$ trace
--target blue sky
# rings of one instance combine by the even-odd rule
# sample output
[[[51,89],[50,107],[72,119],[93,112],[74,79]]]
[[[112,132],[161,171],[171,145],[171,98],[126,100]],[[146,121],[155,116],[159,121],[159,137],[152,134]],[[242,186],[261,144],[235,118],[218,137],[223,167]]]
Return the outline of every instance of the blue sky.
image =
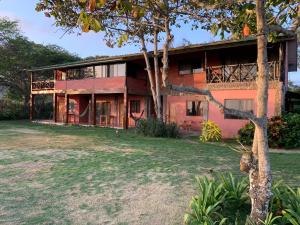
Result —
[[[5,16],[19,21],[21,30],[23,31],[23,34],[36,43],[47,44],[56,44],[64,48],[73,53],[75,53],[82,57],[98,55],[117,55],[136,52],[139,52],[139,48],[134,46],[128,46],[120,48],[108,48],[102,40],[104,34],[90,32],[79,36],[75,34],[67,34],[62,37],[63,31],[57,27],[54,26],[54,20],[50,18],[45,17],[43,13],[39,13],[35,11],[35,4],[39,1],[35,0],[0,0],[0,16]],[[174,46],[179,46],[184,38],[193,43],[200,43],[213,41],[218,39],[207,32],[202,30],[194,31],[190,31],[189,28],[182,28],[180,29],[174,30],[175,37]],[[300,84],[300,71],[295,73],[290,73],[289,78],[299,84]]]

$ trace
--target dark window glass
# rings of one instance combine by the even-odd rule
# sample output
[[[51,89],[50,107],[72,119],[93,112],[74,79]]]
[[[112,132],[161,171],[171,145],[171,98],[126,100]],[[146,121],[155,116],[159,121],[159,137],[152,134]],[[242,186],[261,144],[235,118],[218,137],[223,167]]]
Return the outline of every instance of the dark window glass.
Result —
[[[223,103],[225,103],[225,107],[232,109],[234,109],[246,112],[254,112],[254,106],[253,99],[228,99]],[[225,113],[224,116],[225,119],[247,119],[234,115],[230,115],[232,114]]]
[[[204,102],[202,101],[187,101],[186,108],[186,115],[189,116],[203,116],[204,106]]]
[[[180,64],[179,67],[179,74],[181,75],[185,75],[201,73],[203,70],[202,65],[201,67],[201,63],[186,63],[184,64]]]
[[[131,100],[130,103],[130,113],[140,113],[140,101],[138,100]]]
[[[69,102],[68,107],[69,105],[68,109],[68,113],[73,114],[75,113],[75,107],[76,103],[75,105],[75,100],[69,100]]]

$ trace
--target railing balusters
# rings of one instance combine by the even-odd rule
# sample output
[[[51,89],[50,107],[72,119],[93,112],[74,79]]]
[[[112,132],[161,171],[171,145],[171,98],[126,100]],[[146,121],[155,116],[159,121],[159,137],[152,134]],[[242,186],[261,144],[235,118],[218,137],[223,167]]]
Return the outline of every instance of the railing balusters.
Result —
[[[248,63],[246,64],[222,65],[223,66],[212,66],[208,67],[207,78],[207,82],[210,83],[233,82],[240,81],[238,82],[254,81],[256,80],[257,72],[257,64],[255,63]],[[280,80],[280,76],[278,76],[279,71],[278,70],[278,62],[276,61],[271,61],[273,62],[268,62],[269,66],[269,79],[272,80]],[[243,73],[247,73],[246,72],[248,68],[247,76],[243,76]],[[225,76],[228,75],[228,77]]]

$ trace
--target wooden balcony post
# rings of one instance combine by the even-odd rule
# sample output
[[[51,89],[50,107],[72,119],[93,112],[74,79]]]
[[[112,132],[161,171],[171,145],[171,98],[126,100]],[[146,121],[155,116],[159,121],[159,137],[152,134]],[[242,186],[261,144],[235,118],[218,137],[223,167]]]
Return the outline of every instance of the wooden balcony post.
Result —
[[[56,108],[57,104],[57,98],[55,92],[53,95],[53,121],[56,122],[57,122],[57,117],[56,119],[57,115],[57,112]]]
[[[91,125],[96,125],[96,113],[95,104],[96,106],[95,101],[95,95],[96,94],[92,93],[91,98]]]
[[[29,109],[29,117],[30,121],[32,121],[34,116],[34,95],[32,94],[30,94],[30,98]]]
[[[123,127],[124,129],[128,129],[128,98],[127,87],[125,87],[124,96],[123,102],[124,101],[123,107],[125,108],[121,109],[121,111],[122,109],[124,114],[123,123]]]
[[[69,98],[68,94],[65,94],[65,114],[64,123],[66,123],[67,125],[68,121],[68,114],[69,102]]]

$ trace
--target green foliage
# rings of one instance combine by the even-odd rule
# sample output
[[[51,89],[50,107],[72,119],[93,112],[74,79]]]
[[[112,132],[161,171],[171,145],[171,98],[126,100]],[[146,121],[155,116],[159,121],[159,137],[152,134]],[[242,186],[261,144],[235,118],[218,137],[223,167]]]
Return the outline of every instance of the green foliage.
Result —
[[[221,130],[218,126],[217,124],[216,124],[212,121],[208,120],[208,121],[203,122],[202,127],[202,131],[200,137],[200,141],[205,142],[217,142],[221,140],[222,138]]]
[[[28,75],[24,70],[36,67],[79,60],[79,57],[75,56],[58,46],[54,45],[48,45],[46,46],[29,41],[26,37],[22,36],[18,28],[18,23],[15,21],[11,21],[5,18],[0,18],[0,55],[5,56],[0,59],[0,86],[4,86],[8,91],[9,97],[14,100],[19,100],[19,104],[23,104],[25,111],[28,111],[27,105],[29,101],[30,87],[30,80]],[[49,71],[45,73],[40,73],[41,78],[46,78],[53,77],[53,72]],[[9,118],[14,118],[18,113],[12,112],[12,115],[5,115]],[[10,110],[6,110],[8,113]]]
[[[28,112],[26,107],[25,110],[23,104],[18,101],[13,101],[9,99],[5,99],[7,100],[0,100],[0,120],[8,120],[23,119],[28,118]]]
[[[143,136],[160,137],[166,137],[175,138],[179,137],[179,130],[176,124],[174,123],[167,124],[162,121],[155,118],[150,118],[146,119],[143,119],[139,120],[136,127],[136,131],[139,133],[145,135]]]
[[[234,206],[236,210],[237,209],[241,208],[244,204],[245,205],[248,200],[247,189],[249,188],[249,184],[247,176],[241,179],[238,179],[235,177],[230,173],[228,174],[224,174],[220,175],[220,180],[223,184],[223,187],[225,191],[226,195],[226,200],[225,205],[226,203],[226,208]]]
[[[248,145],[252,145],[252,143],[254,135],[255,126],[252,122],[248,123],[238,131],[238,140],[243,144]]]
[[[283,120],[286,122],[286,126],[281,130],[283,142],[283,146],[287,148],[291,148],[300,147],[300,114],[297,114],[289,113],[283,116]]]
[[[295,148],[300,146],[300,114],[289,113],[281,117],[277,116],[272,118],[268,120],[268,139],[270,147],[279,148],[277,147],[288,148]],[[238,140],[242,143],[247,145],[251,145],[253,139],[255,127],[253,123],[249,123],[239,130],[238,135]]]
[[[185,223],[190,225],[207,224],[223,224],[226,222],[226,218],[222,217],[220,213],[223,202],[225,197],[223,191],[223,184],[219,183],[214,179],[209,180],[206,177],[197,179],[198,187],[198,194],[191,199],[190,206],[191,211],[185,214],[184,221]]]
[[[216,177],[218,178],[208,179],[207,177],[197,178],[198,190],[197,195],[192,198],[189,212],[185,214],[184,218],[186,224],[217,224],[222,223],[230,225],[233,224],[245,224],[254,225],[250,218],[246,216],[250,211],[250,198],[248,194],[249,185],[247,177],[241,179],[235,177],[231,174],[222,174]],[[260,222],[265,225],[274,225],[278,224],[285,225],[300,225],[300,188],[294,189],[285,184],[278,182],[273,185],[272,188],[273,195],[270,204],[269,214],[265,220]]]

